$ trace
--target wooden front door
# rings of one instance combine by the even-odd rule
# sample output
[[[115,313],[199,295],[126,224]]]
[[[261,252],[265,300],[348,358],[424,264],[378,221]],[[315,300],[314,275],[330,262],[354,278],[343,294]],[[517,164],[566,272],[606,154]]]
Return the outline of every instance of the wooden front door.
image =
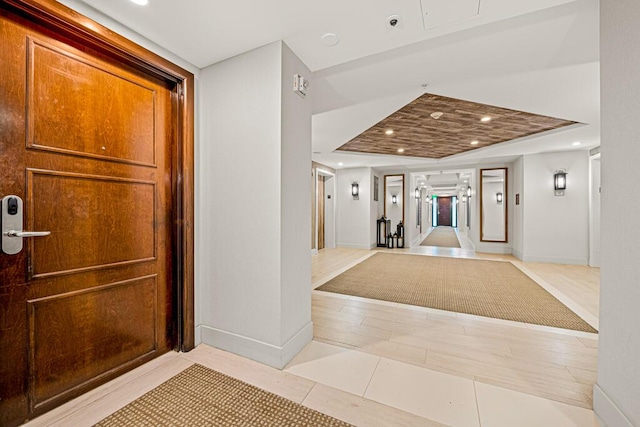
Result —
[[[172,349],[176,343],[175,309],[177,304],[172,285],[172,142],[175,137],[173,84],[151,76],[29,22],[8,10],[0,10],[0,61],[4,75],[0,81],[0,162],[0,197],[15,195],[24,200],[23,230],[50,231],[50,236],[24,239],[24,249],[16,255],[0,254],[0,425],[16,425]]]
[[[451,198],[447,197],[439,197],[438,200],[438,226],[451,226]]]

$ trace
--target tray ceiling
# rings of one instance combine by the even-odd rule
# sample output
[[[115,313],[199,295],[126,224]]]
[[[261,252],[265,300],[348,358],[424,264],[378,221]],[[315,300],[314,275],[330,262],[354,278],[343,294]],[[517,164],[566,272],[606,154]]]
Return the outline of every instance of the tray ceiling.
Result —
[[[337,149],[342,151],[439,159],[504,142],[576,124],[577,122],[482,104],[463,100],[426,93],[373,126]],[[432,113],[443,113],[439,119],[431,118]],[[491,117],[490,121],[480,121],[485,117]],[[474,140],[477,144],[471,145]]]

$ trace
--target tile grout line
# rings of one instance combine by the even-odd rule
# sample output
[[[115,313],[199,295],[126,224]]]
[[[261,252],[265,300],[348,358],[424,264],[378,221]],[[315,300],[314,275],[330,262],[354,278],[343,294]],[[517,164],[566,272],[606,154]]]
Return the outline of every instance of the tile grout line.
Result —
[[[479,407],[477,387],[476,381],[477,380],[473,379],[474,396],[476,404],[476,411],[478,419],[478,423],[479,427],[482,427],[482,423],[480,415],[480,411]]]
[[[382,357],[380,356],[375,356],[378,357],[378,360],[370,378],[361,397],[364,398],[374,376],[377,371],[379,365],[382,359]]]
[[[304,405],[304,403],[313,390],[314,390],[318,383],[314,381],[313,384],[314,382],[313,386],[310,389],[305,395],[304,397],[300,402],[300,404],[305,406],[308,407],[310,406]],[[301,377],[299,378],[304,378],[302,377]]]

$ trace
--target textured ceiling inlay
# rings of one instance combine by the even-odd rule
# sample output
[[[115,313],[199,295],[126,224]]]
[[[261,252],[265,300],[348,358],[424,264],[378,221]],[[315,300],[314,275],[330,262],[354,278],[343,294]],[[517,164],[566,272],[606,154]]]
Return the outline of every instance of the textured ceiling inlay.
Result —
[[[339,151],[420,157],[438,159],[508,141],[576,124],[577,122],[539,115],[426,93],[338,148]],[[443,112],[439,119],[432,118],[431,113]],[[480,120],[484,117],[491,117],[490,121],[484,122]],[[471,141],[477,141],[477,145],[471,145]]]

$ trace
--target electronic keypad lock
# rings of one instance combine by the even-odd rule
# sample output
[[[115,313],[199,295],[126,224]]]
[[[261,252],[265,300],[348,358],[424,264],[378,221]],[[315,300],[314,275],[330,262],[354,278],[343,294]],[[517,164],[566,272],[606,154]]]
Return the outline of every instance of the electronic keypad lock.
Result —
[[[1,223],[2,235],[0,240],[2,252],[9,255],[13,255],[19,253],[23,247],[23,238],[30,237],[38,237],[50,235],[50,231],[35,232],[23,231],[23,203],[20,197],[14,195],[4,196],[1,202]]]

